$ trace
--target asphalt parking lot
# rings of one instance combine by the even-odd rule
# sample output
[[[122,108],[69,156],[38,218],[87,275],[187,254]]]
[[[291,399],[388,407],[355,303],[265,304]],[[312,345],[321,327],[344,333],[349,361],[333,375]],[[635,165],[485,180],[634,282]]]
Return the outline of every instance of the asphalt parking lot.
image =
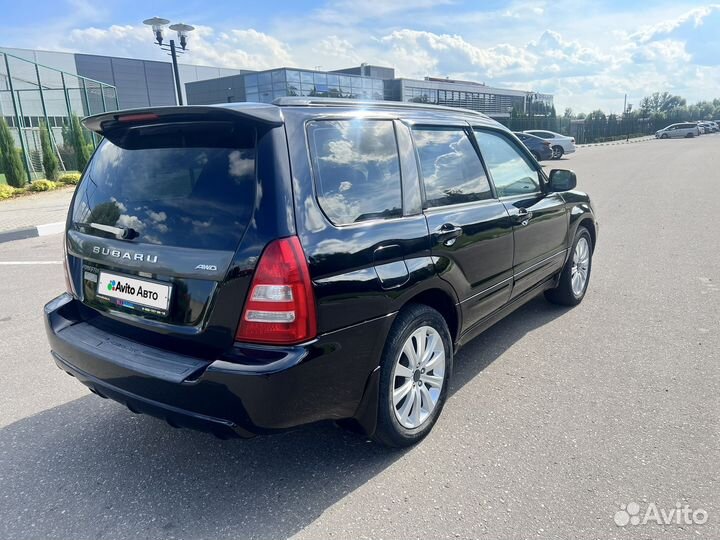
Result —
[[[633,144],[587,148],[549,166],[573,168],[578,175],[579,188],[592,193],[601,227],[588,296],[580,307],[565,310],[537,299],[483,334],[457,355],[450,400],[433,432],[423,443],[406,451],[389,451],[327,423],[271,437],[222,441],[205,434],[173,429],[157,419],[134,415],[116,403],[100,399],[53,366],[40,319],[43,304],[63,290],[60,235],[0,243],[0,539],[43,538],[393,538],[720,538],[720,242],[717,223],[720,194],[720,134],[692,140],[655,140]],[[706,524],[615,524],[614,514],[631,502],[670,511],[678,504],[707,512]]]

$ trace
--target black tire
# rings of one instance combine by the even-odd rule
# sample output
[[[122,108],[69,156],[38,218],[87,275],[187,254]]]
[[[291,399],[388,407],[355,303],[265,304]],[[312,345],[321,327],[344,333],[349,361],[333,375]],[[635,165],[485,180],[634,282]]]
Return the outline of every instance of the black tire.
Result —
[[[541,157],[538,152],[534,151],[531,151],[531,152],[533,156],[536,160],[536,161],[540,162],[541,161]]]
[[[381,363],[377,426],[373,439],[379,443],[389,447],[406,447],[415,444],[421,440],[430,432],[441,412],[447,396],[449,381],[452,371],[453,354],[452,341],[446,321],[439,312],[425,305],[411,304],[401,310],[395,320],[386,340]],[[429,326],[436,330],[442,339],[445,355],[444,381],[437,401],[434,408],[424,422],[414,429],[409,429],[400,424],[396,416],[392,396],[395,385],[393,374],[394,367],[405,343],[415,331],[423,326]]]
[[[663,139],[668,139],[668,137],[669,137],[667,133],[662,133],[664,134],[661,134],[660,138]]]
[[[545,292],[545,296],[547,300],[553,303],[566,306],[574,306],[579,304],[583,299],[586,293],[590,280],[592,268],[592,255],[593,249],[592,238],[589,232],[586,228],[581,226],[577,230],[568,259],[563,269],[556,287]],[[574,293],[572,285],[572,271],[574,264],[574,256],[576,248],[581,238],[586,238],[589,248],[589,252],[587,264],[587,275],[584,286],[579,294]]]
[[[559,159],[564,155],[564,151],[563,147],[559,145],[556,145],[552,147],[553,151],[553,159]]]

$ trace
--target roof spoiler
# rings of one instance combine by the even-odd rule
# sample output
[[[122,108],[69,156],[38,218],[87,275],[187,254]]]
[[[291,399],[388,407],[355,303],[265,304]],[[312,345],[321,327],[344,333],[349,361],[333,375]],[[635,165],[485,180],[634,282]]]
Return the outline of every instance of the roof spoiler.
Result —
[[[284,120],[281,109],[277,106],[266,104],[238,103],[234,104],[187,106],[170,106],[130,109],[108,112],[86,117],[82,121],[83,125],[90,130],[103,136],[107,131],[134,124],[140,124],[171,117],[187,121],[198,120],[216,120],[234,118],[254,121],[273,127],[284,125]]]

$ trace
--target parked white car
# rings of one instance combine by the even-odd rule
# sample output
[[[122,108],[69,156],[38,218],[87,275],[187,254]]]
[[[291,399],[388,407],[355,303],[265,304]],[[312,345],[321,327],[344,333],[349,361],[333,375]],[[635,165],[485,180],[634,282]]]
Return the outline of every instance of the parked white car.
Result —
[[[575,152],[575,139],[555,132],[544,130],[525,130],[524,132],[541,138],[551,143],[551,147],[553,151],[553,155],[552,159],[559,159],[565,154],[569,154]]]
[[[656,138],[666,139],[669,138],[686,138],[699,136],[701,132],[699,126],[693,123],[675,123],[677,124],[672,124],[660,130],[655,133]]]

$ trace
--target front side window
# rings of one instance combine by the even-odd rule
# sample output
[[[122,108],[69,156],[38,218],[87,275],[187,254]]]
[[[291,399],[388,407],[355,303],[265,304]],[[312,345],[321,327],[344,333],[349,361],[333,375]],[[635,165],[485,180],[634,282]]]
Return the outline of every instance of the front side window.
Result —
[[[532,193],[540,190],[540,183],[537,170],[529,163],[517,147],[505,136],[496,132],[475,129],[475,133],[482,156],[491,175],[499,196],[511,196]]]
[[[336,121],[316,121],[308,123],[308,136],[319,204],[330,220],[338,226],[370,220],[400,217],[402,213],[400,169],[398,151],[392,122],[384,120],[340,120]]]
[[[426,195],[426,207],[435,207],[484,200],[492,197],[490,186],[478,155],[467,134],[462,128],[415,128],[413,134],[419,159]]]

